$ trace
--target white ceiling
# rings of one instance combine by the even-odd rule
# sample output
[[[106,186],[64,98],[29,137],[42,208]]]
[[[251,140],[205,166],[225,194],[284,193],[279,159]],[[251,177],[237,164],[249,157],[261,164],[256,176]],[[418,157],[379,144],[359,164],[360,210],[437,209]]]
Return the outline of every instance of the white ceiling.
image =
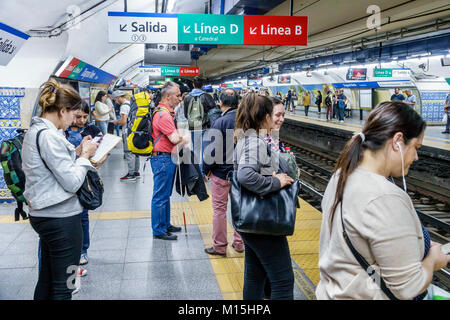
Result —
[[[33,36],[27,40],[15,58],[5,67],[0,67],[0,85],[36,87],[51,75],[59,61],[64,60],[69,56],[73,56],[113,74],[118,75],[125,74],[127,79],[133,78],[136,83],[145,84],[146,77],[137,74],[137,68],[144,55],[144,46],[140,44],[108,44],[107,11],[124,11],[124,0],[0,0],[0,22],[36,36],[36,30],[50,31],[68,20],[67,12],[81,12],[97,4],[98,6],[82,16],[80,22],[58,35],[50,38]],[[281,47],[243,46],[221,46],[211,50],[198,61],[202,75],[211,77],[236,70],[244,70],[263,58],[262,51],[265,50],[264,60],[277,59],[282,55],[313,48],[338,43],[342,38],[366,31],[366,33],[354,36],[354,40],[375,33],[366,29],[367,7],[372,4],[379,5],[382,10],[382,23],[387,22],[389,16],[393,21],[446,6],[449,11],[430,16],[402,21],[383,26],[380,33],[448,15],[450,8],[449,0],[295,0],[294,5],[294,15],[305,15],[309,16],[308,35],[308,47],[285,46]],[[204,0],[169,0],[168,12],[183,13],[202,13],[204,9]],[[155,12],[155,0],[128,0],[127,4],[129,12]],[[266,14],[271,15],[288,15],[289,1],[286,1]]]

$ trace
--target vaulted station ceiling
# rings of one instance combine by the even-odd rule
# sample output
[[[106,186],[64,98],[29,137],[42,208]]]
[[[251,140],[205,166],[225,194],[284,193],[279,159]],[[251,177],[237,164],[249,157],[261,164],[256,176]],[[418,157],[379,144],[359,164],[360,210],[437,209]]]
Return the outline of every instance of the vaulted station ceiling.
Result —
[[[20,81],[25,81],[27,86],[36,87],[52,74],[59,62],[73,56],[113,74],[124,77],[144,86],[147,78],[139,74],[138,69],[144,59],[144,44],[121,44],[108,42],[107,11],[124,11],[125,0],[17,0],[0,1],[0,21],[31,35],[14,59],[5,67],[0,67],[0,84],[21,85]],[[445,0],[293,0],[293,15],[305,15],[309,17],[307,47],[291,46],[260,46],[220,45],[190,64],[198,65],[202,76],[212,78],[265,65],[275,65],[293,59],[305,59],[319,50],[332,52],[336,45],[353,42],[355,46],[360,45],[363,38],[368,39],[378,36],[382,39],[388,31],[394,36],[396,31],[401,31],[404,37],[409,34],[412,26],[424,26],[419,32],[429,32],[449,28],[450,3]],[[246,14],[289,15],[291,1],[264,1],[234,0],[235,6],[232,11],[236,14]],[[205,13],[205,0],[169,0],[164,11],[175,13]],[[127,10],[131,12],[161,12],[163,0],[126,0]],[[381,29],[376,31],[368,29],[366,23],[369,16],[366,9],[371,5],[378,5],[381,10]]]

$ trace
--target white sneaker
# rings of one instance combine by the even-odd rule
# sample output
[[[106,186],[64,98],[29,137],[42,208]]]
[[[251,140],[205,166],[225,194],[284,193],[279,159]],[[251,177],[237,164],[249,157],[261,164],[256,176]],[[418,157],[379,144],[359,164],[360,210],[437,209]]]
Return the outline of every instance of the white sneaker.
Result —
[[[87,269],[85,269],[81,267],[79,267],[77,272],[77,276],[82,277],[86,276],[87,274]]]
[[[79,267],[77,271],[77,275],[76,276],[74,285],[75,289],[72,291],[72,295],[76,294],[80,291],[81,287],[81,275],[82,277],[84,272],[84,277],[87,273],[88,272],[80,267]]]
[[[88,258],[86,253],[82,253],[84,254],[81,254],[80,262],[79,263],[80,265],[84,265],[88,263]]]

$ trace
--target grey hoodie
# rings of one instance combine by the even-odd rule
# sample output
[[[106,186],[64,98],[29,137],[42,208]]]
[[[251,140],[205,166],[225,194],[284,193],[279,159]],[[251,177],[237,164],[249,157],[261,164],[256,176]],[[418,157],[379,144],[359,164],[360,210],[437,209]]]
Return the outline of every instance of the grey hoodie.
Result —
[[[26,179],[25,190],[24,195],[28,202],[30,207],[30,215],[37,217],[62,218],[75,215],[81,213],[83,209],[78,200],[76,193],[83,183],[87,172],[90,168],[94,169],[89,160],[82,158],[76,159],[75,148],[55,126],[51,121],[38,117],[34,117],[30,128],[26,134],[24,139],[22,153],[22,164]],[[41,152],[40,158],[36,145],[36,137],[38,130],[46,128],[39,136],[39,144]],[[43,159],[51,171],[51,172],[45,167]]]

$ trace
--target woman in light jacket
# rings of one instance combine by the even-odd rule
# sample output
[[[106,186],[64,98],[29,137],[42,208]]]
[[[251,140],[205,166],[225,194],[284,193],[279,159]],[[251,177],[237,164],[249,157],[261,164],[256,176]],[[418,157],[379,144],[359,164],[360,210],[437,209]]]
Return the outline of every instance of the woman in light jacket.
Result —
[[[69,276],[74,277],[79,264],[82,240],[81,213],[83,209],[77,197],[76,193],[83,183],[87,172],[92,167],[88,158],[94,155],[98,144],[89,141],[91,137],[85,137],[77,149],[65,138],[63,132],[73,123],[75,112],[81,108],[82,100],[75,90],[52,79],[44,84],[39,99],[39,104],[42,109],[41,117],[33,117],[31,126],[24,139],[22,153],[23,158],[22,163],[26,179],[24,195],[30,208],[30,224],[39,235],[40,239],[41,262],[38,282],[35,289],[34,300],[56,300],[71,299],[71,294],[74,288],[70,285]],[[36,148],[39,143],[40,155]],[[40,130],[39,141],[37,135]]]
[[[287,164],[283,159],[279,158],[279,166],[269,152],[268,145],[264,138],[265,134],[269,132],[271,127],[271,116],[273,108],[271,100],[264,96],[260,96],[255,93],[247,93],[243,98],[237,110],[235,131],[237,139],[237,144],[235,150],[234,165],[237,170],[237,179],[242,187],[261,196],[277,191],[288,185],[292,184],[293,180],[285,173],[289,170]],[[245,264],[243,296],[244,300],[264,300],[264,285],[267,277],[271,286],[271,298],[275,300],[288,299],[293,299],[294,278],[288,243],[285,236],[273,236],[239,232],[244,242],[245,248]]]
[[[108,123],[110,119],[110,113],[112,112],[113,108],[112,106],[108,106],[106,103],[107,95],[106,97],[106,92],[103,91],[99,91],[96,97],[94,106],[95,108],[96,120],[96,124],[100,129],[101,130],[103,135],[107,134]]]
[[[431,241],[427,231],[422,225],[406,190],[405,179],[403,190],[387,179],[406,175],[411,164],[418,159],[417,151],[422,145],[426,125],[420,115],[403,102],[383,102],[370,113],[361,133],[354,136],[346,145],[338,160],[335,171],[327,187],[322,202],[323,215],[319,245],[319,259],[320,281],[316,289],[317,299],[387,299],[391,294],[398,299],[423,299],[432,280],[433,272],[445,266],[449,261],[449,256],[442,253],[440,245]],[[366,271],[355,257],[343,235],[343,225],[352,245],[371,267]],[[390,292],[380,289],[382,279]],[[374,269],[378,274],[371,274]]]

